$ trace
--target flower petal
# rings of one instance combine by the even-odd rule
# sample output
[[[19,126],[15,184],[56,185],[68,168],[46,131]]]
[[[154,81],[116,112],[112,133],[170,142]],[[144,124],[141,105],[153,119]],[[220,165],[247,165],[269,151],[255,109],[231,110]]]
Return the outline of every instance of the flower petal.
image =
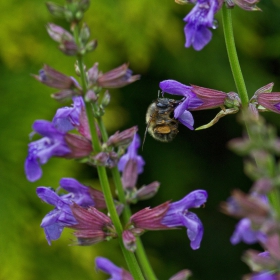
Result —
[[[174,80],[165,80],[161,82],[160,82],[159,86],[163,91],[168,93],[170,94],[183,96],[187,96],[190,92],[191,91],[191,87],[189,86],[187,86]]]
[[[187,110],[183,112],[183,113],[178,119],[180,122],[191,130],[195,129],[193,128],[194,120],[192,114],[188,111]]]

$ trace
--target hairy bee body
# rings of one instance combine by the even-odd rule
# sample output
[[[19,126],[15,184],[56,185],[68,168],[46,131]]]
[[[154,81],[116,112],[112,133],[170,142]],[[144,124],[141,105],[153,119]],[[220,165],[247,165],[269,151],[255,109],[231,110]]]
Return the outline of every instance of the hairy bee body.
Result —
[[[159,98],[149,106],[146,115],[147,130],[152,137],[157,140],[163,142],[169,142],[173,140],[176,136],[178,132],[178,124],[179,124],[178,120],[174,119],[173,114],[175,109],[179,104],[181,102],[173,99],[163,98]]]

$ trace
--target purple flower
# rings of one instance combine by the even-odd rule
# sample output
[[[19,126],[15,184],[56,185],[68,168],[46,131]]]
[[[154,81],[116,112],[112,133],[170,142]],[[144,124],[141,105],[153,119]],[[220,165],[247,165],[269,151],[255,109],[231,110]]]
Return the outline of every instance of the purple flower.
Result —
[[[91,206],[95,206],[95,203],[92,197],[90,192],[90,188],[83,185],[76,180],[71,178],[62,178],[60,181],[60,187],[69,192],[70,193],[59,196],[54,190],[47,187],[38,187],[36,192],[39,198],[40,198],[47,203],[55,206],[55,209],[53,210],[45,216],[41,224],[41,227],[44,228],[45,233],[48,243],[51,244],[51,240],[57,240],[60,236],[64,227],[68,226],[68,227],[78,224],[71,210],[70,206],[74,203],[86,207]]]
[[[200,106],[203,102],[197,97],[195,93],[192,92],[192,88],[191,86],[187,86],[178,82],[174,80],[165,80],[159,83],[159,85],[162,91],[170,94],[175,95],[183,96],[184,98],[181,104],[178,105],[174,111],[174,118],[179,120],[182,124],[186,126],[190,129],[193,130],[194,119],[193,119],[192,115],[189,111],[189,110],[194,109]]]
[[[50,212],[44,217],[42,221],[41,226],[44,230],[47,240],[50,246],[52,240],[57,240],[60,236],[64,227],[73,225],[77,223],[74,217],[70,208],[71,201],[62,196],[59,196],[56,192],[49,188],[45,187],[38,187],[36,192],[37,192],[38,197],[42,199],[43,201],[47,203],[55,206],[55,209]]]
[[[208,44],[212,37],[212,34],[209,28],[215,28],[214,15],[218,10],[220,5],[218,0],[197,0],[195,7],[191,11],[183,20],[187,23],[184,29],[186,40],[185,47],[193,46],[193,48],[197,51],[201,50],[206,44]]]
[[[78,126],[79,126],[80,122],[80,118],[81,112],[85,105],[82,97],[73,97],[73,107],[66,107],[58,109],[52,121],[52,122],[57,129],[58,130],[64,133],[65,133],[73,129]]]
[[[91,196],[90,192],[90,188],[81,184],[81,183],[76,180],[72,178],[62,178],[60,181],[60,187],[69,192],[68,194],[61,196],[61,197],[64,201],[73,203],[74,202],[79,205],[85,207],[91,206],[95,206],[95,204]]]
[[[117,266],[107,259],[102,257],[97,257],[95,260],[96,268],[99,269],[108,274],[111,276],[110,280],[133,280],[133,279],[130,273],[123,269]]]
[[[36,120],[33,125],[33,130],[44,137],[36,141],[31,142],[28,146],[28,155],[25,162],[25,172],[28,180],[33,182],[39,179],[42,175],[42,170],[40,166],[41,164],[45,164],[52,156],[56,156],[61,157],[71,152],[67,145],[64,139],[65,134],[57,130],[52,123],[44,120]]]
[[[171,227],[176,227],[183,226],[187,228],[187,234],[191,242],[191,248],[195,250],[200,247],[200,243],[202,239],[203,233],[203,227],[202,223],[196,214],[188,211],[189,208],[198,208],[206,202],[208,196],[206,190],[195,190],[187,195],[182,199],[176,202],[170,204],[169,208],[161,222],[164,225]]]
[[[262,241],[264,242],[266,238],[265,239],[265,234],[264,234],[258,230],[256,230],[252,229],[251,222],[248,218],[242,218],[236,226],[235,230],[233,234],[230,239],[230,242],[234,245],[242,241],[248,244],[252,244],[258,242],[258,241]]]
[[[248,279],[252,280],[278,280],[279,275],[273,272],[265,271],[261,271],[261,272],[254,274]]]
[[[118,169],[123,172],[125,167],[127,164],[129,160],[133,160],[137,162],[137,170],[138,174],[142,173],[143,171],[143,166],[145,163],[142,157],[137,154],[137,151],[140,146],[140,138],[137,133],[136,135],[135,133],[133,140],[129,146],[128,145],[127,153],[122,156],[119,161],[118,165]]]

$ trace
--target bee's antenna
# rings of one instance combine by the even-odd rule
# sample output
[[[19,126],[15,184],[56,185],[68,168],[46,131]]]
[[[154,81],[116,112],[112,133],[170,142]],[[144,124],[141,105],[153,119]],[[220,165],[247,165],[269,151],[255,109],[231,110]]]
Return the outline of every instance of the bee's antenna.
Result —
[[[160,95],[160,90],[158,90],[158,99]]]
[[[143,150],[143,149],[146,137],[148,129],[150,122],[151,121],[149,121],[146,128],[143,140],[142,147],[142,152]]]

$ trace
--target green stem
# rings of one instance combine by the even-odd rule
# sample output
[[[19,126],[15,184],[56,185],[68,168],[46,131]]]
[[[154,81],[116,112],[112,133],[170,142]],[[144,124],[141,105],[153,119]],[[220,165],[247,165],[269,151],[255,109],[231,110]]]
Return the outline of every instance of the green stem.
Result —
[[[235,45],[235,43],[232,24],[231,9],[228,9],[224,4],[222,11],[223,24],[225,40],[228,56],[233,76],[235,83],[243,108],[247,108],[249,100],[244,80],[239,62]]]
[[[117,233],[119,237],[119,243],[128,266],[131,273],[134,279],[140,280],[144,280],[141,270],[134,254],[125,249],[121,236],[122,237],[123,228],[116,210],[111,192],[107,174],[105,167],[101,166],[97,166],[98,174],[101,186],[109,213]],[[95,122],[93,116],[92,107],[89,102],[85,102],[85,107],[90,131],[92,140],[92,146],[95,153],[101,152],[101,147],[95,125]],[[86,76],[84,69],[83,59],[82,55],[78,55],[77,58],[80,72],[82,88],[84,95],[87,91],[87,87]],[[73,31],[76,42],[79,47],[79,29],[76,24]]]
[[[222,9],[223,23],[224,33],[227,51],[230,64],[233,76],[243,108],[247,108],[248,106],[249,100],[244,80],[238,58],[235,45],[232,23],[231,10],[226,8],[225,4]],[[276,189],[268,193],[268,197],[270,204],[275,211],[277,215],[278,219],[280,219],[280,193],[278,189]],[[252,138],[252,134],[245,120],[245,124],[249,138],[253,139]],[[273,173],[273,163],[270,169]],[[255,159],[257,165],[259,165],[257,159]]]
[[[118,195],[118,197],[120,201],[124,206],[123,214],[124,218],[124,222],[127,223],[129,220],[131,216],[131,211],[129,206],[126,202],[126,200],[125,193],[123,188],[119,171],[117,167],[113,167],[111,170],[114,182]],[[151,266],[149,262],[143,245],[140,238],[137,238],[136,244],[137,246],[136,252],[137,258],[143,271],[146,278],[147,279],[151,280],[155,280],[157,279]],[[102,120],[102,118],[98,118],[97,120],[104,143],[108,140],[108,137],[106,129]]]

